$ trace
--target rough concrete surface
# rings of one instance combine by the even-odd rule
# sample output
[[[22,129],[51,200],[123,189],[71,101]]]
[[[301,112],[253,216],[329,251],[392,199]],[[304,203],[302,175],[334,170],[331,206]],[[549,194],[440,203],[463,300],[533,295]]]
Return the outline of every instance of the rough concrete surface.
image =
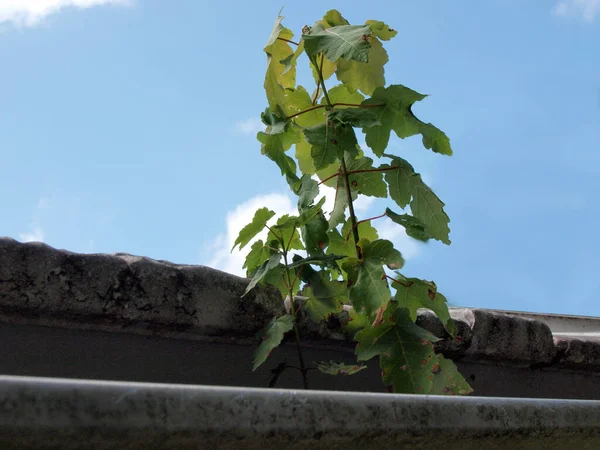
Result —
[[[53,248],[43,243],[21,243],[9,238],[0,238],[0,316],[43,324],[114,331],[125,330],[135,332],[146,331],[164,335],[219,335],[225,333],[251,337],[283,307],[278,291],[257,288],[241,299],[247,284],[247,280],[204,266],[181,265],[121,253],[113,255],[101,254],[79,254]]]
[[[15,449],[110,449],[114,448],[199,449],[315,449],[416,448],[471,449],[489,448],[524,449],[600,449],[600,401],[509,399],[470,397],[441,397],[311,391],[280,390],[62,380],[18,377],[0,377],[0,447]]]

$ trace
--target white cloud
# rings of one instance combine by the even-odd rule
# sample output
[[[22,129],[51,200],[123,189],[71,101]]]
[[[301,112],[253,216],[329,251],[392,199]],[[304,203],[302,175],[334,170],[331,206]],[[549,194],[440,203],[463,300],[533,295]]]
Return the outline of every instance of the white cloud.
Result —
[[[236,122],[235,126],[235,130],[240,133],[246,135],[250,135],[254,136],[260,131],[264,131],[265,126],[260,119],[254,117]]]
[[[587,22],[593,22],[600,12],[600,0],[560,0],[552,9],[553,14],[562,17],[572,17],[579,18]]]
[[[255,197],[239,205],[227,213],[226,222],[226,231],[218,235],[211,249],[212,255],[208,263],[209,266],[240,276],[245,276],[245,271],[242,269],[246,256],[250,250],[251,244],[246,245],[242,251],[236,250],[230,254],[230,251],[241,229],[251,221],[256,210],[262,207],[266,207],[274,211],[276,215],[271,222],[273,222],[282,215],[287,214],[297,214],[297,210],[290,197],[286,194],[268,194]],[[256,239],[264,238],[267,233],[266,228]]]
[[[128,5],[132,4],[133,0],[0,0],[0,23],[5,22],[11,22],[18,26],[34,26],[40,23],[43,19],[52,14],[58,12],[64,7],[87,8],[95,6],[112,4],[117,5]]]
[[[44,233],[39,225],[33,225],[31,232],[19,233],[19,239],[23,242],[44,242]]]

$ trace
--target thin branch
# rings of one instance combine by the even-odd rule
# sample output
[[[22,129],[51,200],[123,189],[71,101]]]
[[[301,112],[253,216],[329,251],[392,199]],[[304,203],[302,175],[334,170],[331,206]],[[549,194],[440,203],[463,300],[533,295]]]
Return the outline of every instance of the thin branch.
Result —
[[[394,282],[399,284],[403,286],[408,288],[412,286],[415,283],[411,282],[410,282],[407,284],[404,283],[386,274],[386,277]]]
[[[317,83],[317,86],[314,98],[313,97],[312,101],[313,106],[316,102],[320,92],[320,83]],[[319,78],[323,77],[322,76],[322,71],[324,58],[324,54],[321,54],[321,63],[319,68],[317,68],[319,71]]]
[[[349,174],[363,173],[376,172],[381,172],[385,171],[394,170],[402,168],[401,166],[389,166],[391,167],[382,168],[366,169],[356,170],[352,170],[347,173]]]
[[[373,217],[356,222],[356,227],[357,227],[362,223],[366,222],[380,218],[386,217],[386,216],[385,212],[384,214]],[[347,241],[349,238],[352,231],[352,229],[348,234],[345,239]]]
[[[357,104],[346,103],[338,102],[339,103],[334,103],[331,105],[332,107],[339,106],[345,106],[361,108],[376,108],[381,107],[386,105],[384,104],[371,104],[367,105]]]
[[[277,37],[277,40],[279,40],[287,42],[291,44],[293,44],[297,46],[301,45],[300,44],[291,40],[279,37]]]
[[[289,120],[290,119],[301,115],[311,111],[325,107],[325,105],[319,105],[312,107],[295,114],[289,116],[285,118],[285,120]]]
[[[317,184],[320,185],[330,180],[331,179],[340,175],[340,173],[339,171],[322,180]]]

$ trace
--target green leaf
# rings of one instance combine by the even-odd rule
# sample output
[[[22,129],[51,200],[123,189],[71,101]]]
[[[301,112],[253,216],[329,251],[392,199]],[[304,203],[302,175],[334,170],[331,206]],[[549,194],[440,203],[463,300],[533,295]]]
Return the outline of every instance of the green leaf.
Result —
[[[421,241],[426,242],[432,237],[427,233],[425,224],[419,219],[407,214],[398,214],[388,208],[386,208],[385,214],[390,218],[396,223],[404,227],[407,235],[413,238]]]
[[[353,127],[365,128],[380,124],[379,120],[376,114],[369,109],[355,108],[345,108],[333,110],[328,114],[328,120],[337,121],[341,123],[347,124]]]
[[[300,250],[305,249],[299,238],[299,234],[297,231],[297,223],[298,217],[286,215],[282,215],[277,221],[276,225],[272,226],[267,236],[267,241],[276,240],[282,244],[286,251],[293,249]]]
[[[414,216],[424,224],[426,233],[432,237],[448,245],[450,244],[449,235],[450,230],[448,225],[451,220],[443,210],[444,204],[431,190],[422,180],[420,175],[414,172],[413,167],[405,160],[401,158],[393,156],[388,156],[392,158],[391,166],[384,165],[381,167],[398,167],[394,170],[387,170],[384,175],[385,179],[388,184],[390,196],[400,207],[405,208],[409,202],[411,209]]]
[[[262,240],[258,240],[252,244],[250,251],[246,257],[245,262],[243,266],[247,271],[248,277],[267,260],[271,257],[272,251],[264,244]]]
[[[257,133],[257,139],[262,143],[261,152],[276,163],[280,169],[282,174],[295,181],[299,179],[296,174],[296,163],[292,158],[285,154],[285,151],[289,149],[291,145],[299,140],[300,136],[295,130],[289,128],[285,133],[273,134],[269,134],[262,132]]]
[[[349,257],[356,258],[357,255],[355,246],[351,231],[351,221],[347,219],[342,228],[341,233],[336,229],[331,230],[328,234],[329,236],[329,246],[327,250],[327,254],[333,254],[344,255]],[[375,241],[378,237],[376,229],[368,222],[363,222],[358,225],[359,236],[364,239]]]
[[[317,171],[316,173],[319,178],[323,184],[329,187],[335,188],[337,185],[337,181],[338,177],[332,176],[339,172],[340,168],[340,164],[337,160],[336,162],[324,168]],[[329,179],[326,181],[322,180]]]
[[[292,315],[287,314],[277,319],[275,318],[263,329],[262,341],[258,348],[255,351],[253,363],[253,370],[255,370],[266,361],[272,350],[279,346],[285,334],[293,329],[294,323],[294,319]]]
[[[368,62],[370,44],[368,38],[372,33],[370,26],[361,26],[343,25],[329,28],[323,30],[319,30],[314,27],[310,34],[303,36],[306,52],[310,57],[314,57],[319,53],[323,52],[326,58],[333,62],[337,62],[341,58],[348,60],[354,60],[362,62]]]
[[[316,362],[317,368],[320,372],[330,375],[352,375],[357,373],[362,370],[368,367],[365,365],[349,365],[342,363],[331,361],[320,361]]]
[[[336,261],[346,258],[344,255],[339,255],[329,254],[327,255],[323,255],[311,256],[304,258],[299,259],[292,263],[289,267],[290,269],[298,267],[309,264],[322,266],[337,267]]]
[[[283,297],[285,297],[289,295],[290,288],[287,282],[287,272],[284,264],[278,264],[277,266],[268,271],[261,282],[261,283],[271,285],[277,288]],[[292,287],[292,293],[295,294],[299,291],[300,285],[300,281],[297,277]],[[292,280],[294,279],[295,275],[296,274],[292,275]]]
[[[296,143],[295,150],[295,156],[298,162],[298,165],[303,174],[311,175],[316,173],[316,169],[314,166],[313,159],[311,153],[312,146],[307,142],[302,134],[302,139]]]
[[[271,35],[264,49],[267,56],[268,63],[264,85],[270,108],[276,111],[282,109],[285,103],[285,88],[292,88],[295,84],[296,71],[294,67],[286,68],[287,64],[282,64],[281,61],[286,61],[288,57],[292,56],[294,52],[288,43],[278,38],[291,39],[294,34],[288,29],[281,26],[282,16],[278,16]]]
[[[464,378],[458,371],[455,365],[452,361],[447,359],[442,355],[438,354],[438,365],[433,367],[433,385],[430,394],[435,395],[466,395],[470,394],[474,391],[469,385]]]
[[[349,259],[341,266],[348,274],[348,279],[351,284],[349,296],[353,306],[358,312],[371,316],[376,310],[390,302],[391,296],[383,265],[388,266],[391,270],[402,268],[404,261],[400,253],[395,249],[390,241],[381,239],[371,242],[362,238],[358,245],[362,251],[362,259]]]
[[[313,180],[310,176],[305,174],[301,179],[301,185],[300,189],[298,193],[298,209],[302,211],[308,208],[312,205],[314,200],[319,193],[319,189],[317,181]]]
[[[251,223],[245,226],[240,232],[232,248],[232,252],[238,244],[240,250],[246,245],[259,233],[263,230],[266,224],[276,213],[265,207],[263,207],[256,211]]]
[[[269,108],[266,108],[264,112],[261,115],[262,122],[268,127],[264,132],[270,135],[281,134],[285,132],[287,121],[280,117]]]
[[[384,66],[389,60],[387,53],[378,39],[373,37],[370,41],[371,48],[369,49],[367,62],[359,62],[355,61],[339,60],[337,64],[336,76],[338,80],[348,87],[350,91],[355,91],[359,90],[368,95],[372,95],[376,89],[385,85]]]
[[[366,136],[366,143],[377,156],[381,156],[388,144],[391,131],[395,132],[399,138],[404,138],[418,134],[422,135],[424,146],[438,153],[448,155],[452,154],[449,140],[443,132],[432,125],[420,121],[413,113],[411,108],[415,102],[423,100],[426,96],[401,85],[392,85],[386,88],[380,87],[375,90],[371,98],[364,101],[362,105],[383,105],[379,108],[373,108],[378,117],[381,124],[363,129]]]
[[[328,223],[322,211],[318,215],[304,225],[301,230],[301,233],[308,255],[318,255],[323,254],[323,250],[329,245],[329,238],[327,234],[328,227]]]
[[[379,326],[365,328],[356,334],[355,339],[358,343],[355,350],[359,361],[369,360],[375,356],[379,356],[383,382],[391,386],[396,393],[415,393],[426,394],[430,392],[433,386],[433,375],[434,365],[438,363],[433,347],[432,342],[439,340],[430,333],[414,324],[406,309],[391,307],[385,312],[383,321]]]
[[[357,154],[357,140],[353,128],[342,123],[330,121],[328,124],[324,124],[302,130],[307,140],[312,146],[311,155],[313,159],[314,167],[318,170],[322,169],[332,164],[346,152],[353,154]]]
[[[284,110],[287,116],[289,117],[302,112],[304,113],[291,119],[302,127],[306,128],[321,124],[325,121],[325,113],[324,109],[318,109],[306,112],[303,112],[313,107],[312,101],[310,96],[304,87],[300,86],[294,89],[286,89]]]
[[[365,24],[369,25],[374,35],[380,39],[385,41],[389,40],[397,35],[397,31],[391,28],[386,24],[384,22],[372,20],[367,20]]]
[[[332,103],[343,103],[355,105],[360,105],[363,100],[364,100],[364,96],[358,92],[354,91],[350,91],[347,86],[343,84],[339,84],[328,91],[329,97]],[[344,108],[344,105],[340,105],[335,107],[337,109]],[[321,104],[326,104],[325,99],[322,99]]]
[[[295,222],[295,227],[301,227],[308,223],[322,211],[322,207],[326,200],[326,198],[324,197],[319,200],[318,203],[308,208],[304,209]]]
[[[323,18],[323,22],[326,24],[326,28],[332,27],[336,26],[349,25],[349,22],[343,17],[339,11],[334,9],[327,11]]]
[[[336,180],[337,185],[334,203],[334,208],[330,215],[329,222],[329,228],[331,229],[335,228],[339,224],[345,222],[345,211],[348,206],[347,192],[344,181],[341,177],[337,177]],[[355,200],[358,195],[356,191],[351,191],[352,199]]]
[[[365,172],[350,174],[349,176],[349,180],[352,190],[357,190],[358,192],[367,196],[372,196],[382,198],[387,198],[387,186],[383,179],[383,172]],[[346,166],[348,171],[365,170],[369,170],[373,169],[373,159],[366,157],[362,157],[352,160],[346,159]]]
[[[298,58],[304,51],[304,42],[300,40],[300,42],[293,54],[288,55],[286,58],[280,61],[281,64],[285,66],[282,72],[282,76],[286,74],[291,71],[295,71]],[[372,31],[373,29],[372,25],[371,27]]]
[[[327,320],[330,315],[341,311],[343,303],[348,301],[348,292],[345,283],[330,279],[328,271],[316,271],[309,266],[305,266],[299,277],[307,283],[302,292],[307,298],[303,306],[303,308],[314,322],[318,323],[324,320]]]
[[[253,277],[247,287],[243,295],[244,296],[260,282],[265,276],[268,272],[278,266],[281,259],[281,253],[275,253],[256,271]]]
[[[413,321],[417,319],[417,310],[420,308],[425,308],[433,311],[438,317],[450,335],[454,335],[456,331],[456,327],[454,322],[451,318],[449,312],[446,298],[441,293],[437,292],[437,288],[436,283],[416,278],[408,278],[402,277],[399,283],[393,281],[392,286],[397,291],[394,298],[398,305],[408,310]]]

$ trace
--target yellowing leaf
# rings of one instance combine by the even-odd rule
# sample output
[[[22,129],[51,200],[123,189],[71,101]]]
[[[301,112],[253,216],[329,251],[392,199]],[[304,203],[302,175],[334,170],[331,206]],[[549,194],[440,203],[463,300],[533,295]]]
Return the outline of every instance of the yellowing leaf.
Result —
[[[376,88],[381,87],[385,85],[384,66],[389,60],[387,53],[378,39],[374,37],[370,39],[371,46],[368,53],[368,62],[351,61],[342,59],[337,62],[336,77],[347,86],[350,91],[355,91],[359,90],[365,94],[372,95]]]

